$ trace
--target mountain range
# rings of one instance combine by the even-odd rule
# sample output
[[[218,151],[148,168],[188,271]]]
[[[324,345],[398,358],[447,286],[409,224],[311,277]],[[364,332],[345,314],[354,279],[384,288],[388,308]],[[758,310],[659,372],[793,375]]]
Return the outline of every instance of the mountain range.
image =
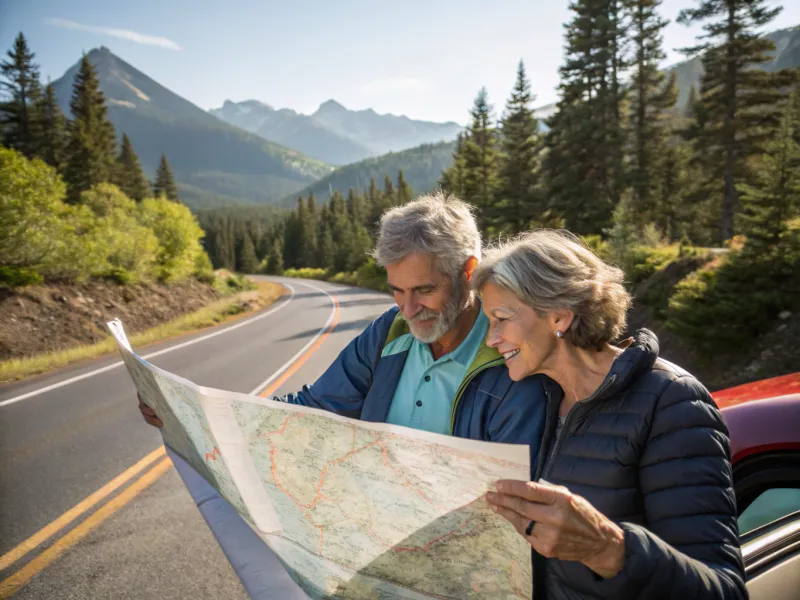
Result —
[[[385,175],[396,178],[398,169],[403,169],[407,181],[417,193],[433,190],[442,170],[450,165],[454,138],[463,127],[455,123],[436,123],[413,120],[403,116],[381,115],[372,110],[349,110],[334,100],[327,100],[310,116],[287,109],[276,109],[256,100],[235,103],[227,100],[220,109],[206,111],[174,93],[118,57],[106,47],[91,50],[87,56],[96,69],[111,119],[119,134],[128,133],[149,178],[153,176],[162,153],[166,154],[173,168],[184,203],[197,208],[236,204],[284,204],[312,191],[320,199],[327,198],[331,188],[345,193],[349,187],[366,188],[373,177],[381,187]],[[771,60],[757,66],[769,71],[800,66],[800,26],[766,34],[777,45]],[[686,105],[692,85],[698,86],[703,69],[699,59],[691,59],[665,69],[676,72],[679,91],[678,109]],[[53,83],[60,106],[68,116],[74,76],[78,68],[77,63]],[[536,114],[543,121],[555,111],[555,104],[536,108]]]
[[[453,122],[439,123],[411,119],[407,117],[388,114],[381,115],[370,109],[356,111],[349,110],[334,100],[325,101],[312,115],[305,115],[286,108],[277,110],[265,103],[255,100],[249,100],[237,103],[227,100],[222,107],[208,111],[224,121],[278,143],[297,150],[311,157],[336,165],[343,165],[391,152],[395,152],[424,144],[454,140],[463,127]]]
[[[109,116],[120,136],[123,131],[128,134],[139,156],[146,173],[150,176],[154,173],[162,153],[166,154],[181,188],[182,197],[187,204],[194,206],[208,206],[240,202],[272,202],[320,178],[332,170],[332,166],[225,123],[164,87],[113,54],[105,47],[89,51],[88,58],[96,69],[101,89],[105,95]],[[77,63],[53,83],[58,101],[65,114],[70,115],[69,104],[75,75],[79,67]]]

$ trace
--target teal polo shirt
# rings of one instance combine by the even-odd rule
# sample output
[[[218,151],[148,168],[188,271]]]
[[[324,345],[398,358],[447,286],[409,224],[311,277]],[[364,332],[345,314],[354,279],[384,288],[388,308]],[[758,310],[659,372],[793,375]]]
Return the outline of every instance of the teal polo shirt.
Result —
[[[449,435],[451,431],[451,413],[456,393],[466,374],[466,370],[475,358],[485,339],[488,329],[488,319],[481,310],[471,331],[456,349],[434,361],[429,345],[418,340],[408,333],[391,342],[384,350],[384,354],[391,354],[408,349],[406,361],[392,400],[386,422],[422,430]]]

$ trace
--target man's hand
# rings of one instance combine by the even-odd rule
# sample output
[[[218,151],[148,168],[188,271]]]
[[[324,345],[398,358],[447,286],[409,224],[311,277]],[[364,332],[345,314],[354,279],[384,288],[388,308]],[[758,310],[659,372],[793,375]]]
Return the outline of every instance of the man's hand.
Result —
[[[139,409],[143,416],[145,421],[150,425],[159,428],[163,427],[163,423],[152,409],[142,401],[141,396],[137,395],[139,402]]]

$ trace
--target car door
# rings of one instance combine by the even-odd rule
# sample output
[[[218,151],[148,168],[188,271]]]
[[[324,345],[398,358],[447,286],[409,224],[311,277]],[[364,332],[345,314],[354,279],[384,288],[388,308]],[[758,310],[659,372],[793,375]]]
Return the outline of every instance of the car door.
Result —
[[[752,600],[798,600],[800,596],[800,454],[793,452],[773,452],[750,457],[734,466],[734,477],[739,513],[739,528],[749,593]]]

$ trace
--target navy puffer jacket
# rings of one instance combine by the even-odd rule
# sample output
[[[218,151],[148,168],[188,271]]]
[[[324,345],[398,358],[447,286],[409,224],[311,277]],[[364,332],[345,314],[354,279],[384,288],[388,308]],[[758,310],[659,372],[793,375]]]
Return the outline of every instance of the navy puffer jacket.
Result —
[[[658,340],[649,330],[640,330],[614,363],[603,384],[592,397],[573,406],[553,447],[552,443],[561,395],[560,386],[548,385],[548,417],[536,475],[581,496],[624,529],[626,554],[624,570],[612,579],[604,580],[578,562],[545,559],[534,552],[534,587],[537,600],[612,598],[737,599],[747,597],[738,533],[727,429],[719,412],[705,387],[690,374],[658,357]]]

